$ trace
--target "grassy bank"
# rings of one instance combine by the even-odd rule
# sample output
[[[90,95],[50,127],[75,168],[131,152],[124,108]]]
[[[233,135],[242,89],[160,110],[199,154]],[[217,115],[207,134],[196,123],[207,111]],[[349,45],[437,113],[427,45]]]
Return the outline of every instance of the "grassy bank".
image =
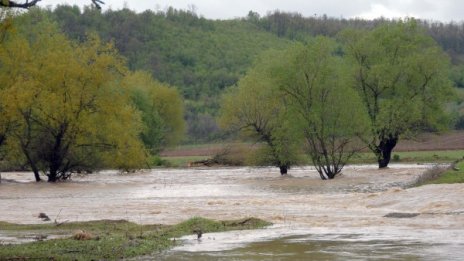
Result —
[[[446,150],[444,151],[418,151],[398,152],[394,152],[392,156],[392,163],[450,163],[464,158],[464,150]],[[192,162],[203,160],[213,157],[213,155],[209,156],[165,156],[160,158],[167,163],[165,166],[172,167],[187,167],[191,161]],[[350,164],[375,164],[377,161],[374,154],[369,152],[365,152],[357,155],[351,159]],[[245,158],[241,159],[245,166],[250,160],[245,159],[251,155],[245,151],[240,155]],[[310,165],[312,164],[308,158],[303,155],[299,158],[303,159],[300,165]],[[237,156],[233,155],[235,161]]]
[[[464,158],[464,150],[445,150],[443,151],[409,151],[405,152],[401,151],[392,153],[392,163],[450,163]],[[377,161],[373,153],[364,152],[366,153],[361,153],[353,158],[350,163],[352,164],[369,163],[376,163]]]
[[[0,230],[4,233],[12,232],[24,234],[35,235],[37,241],[28,243],[13,245],[0,245],[0,260],[113,260],[148,255],[156,255],[162,251],[181,243],[176,238],[186,235],[193,234],[199,231],[204,233],[234,230],[251,229],[261,228],[271,224],[258,219],[251,218],[232,221],[215,221],[197,217],[176,225],[140,225],[125,221],[112,221],[108,220],[62,224],[58,226],[54,224],[28,225],[20,225],[0,222]],[[64,235],[61,239],[43,240],[47,237],[54,235]]]
[[[449,184],[460,183],[464,183],[464,161],[459,161],[461,162],[456,163],[453,168],[451,168],[440,174],[437,178],[428,181],[424,184]]]

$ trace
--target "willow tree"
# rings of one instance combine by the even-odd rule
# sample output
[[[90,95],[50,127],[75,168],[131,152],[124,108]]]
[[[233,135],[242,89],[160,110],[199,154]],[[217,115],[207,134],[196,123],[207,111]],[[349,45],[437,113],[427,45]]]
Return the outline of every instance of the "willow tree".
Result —
[[[443,108],[452,91],[452,86],[448,78],[449,72],[449,59],[436,43],[414,20],[404,22],[399,22],[380,26],[371,31],[347,30],[340,34],[341,38],[344,43],[347,56],[354,62],[353,73],[356,82],[355,86],[362,99],[370,119],[370,126],[371,138],[364,140],[370,149],[377,157],[379,168],[387,167],[390,161],[392,152],[401,136],[413,132],[423,130],[435,130],[447,124]]]
[[[224,128],[242,132],[246,136],[251,137],[258,141],[264,142],[266,146],[264,157],[269,159],[271,163],[279,168],[282,175],[286,174],[291,165],[296,163],[296,155],[299,151],[296,145],[298,141],[293,132],[287,117],[287,110],[281,93],[272,77],[272,68],[278,64],[282,58],[283,52],[273,51],[268,51],[259,58],[255,64],[239,82],[237,87],[232,87],[226,95],[224,95],[221,105],[220,125]]]
[[[132,106],[125,89],[121,85],[122,77],[126,72],[123,60],[111,45],[101,43],[97,37],[90,36],[88,40],[80,44],[71,42],[52,25],[46,21],[42,21],[37,24],[37,29],[25,35],[13,32],[7,35],[0,51],[0,85],[4,88],[1,99],[9,118],[14,119],[14,126],[8,137],[7,145],[10,153],[23,158],[34,173],[37,182],[41,179],[40,173],[45,174],[51,182],[68,178],[72,171],[91,170],[103,167],[112,167],[126,169],[140,167],[144,162],[144,150],[138,138],[142,125],[139,114]]]
[[[333,40],[323,37],[317,37],[306,45],[298,44],[289,50],[285,60],[281,61],[281,66],[276,68],[273,74],[279,84],[280,89],[284,93],[292,113],[288,116],[299,129],[306,143],[306,152],[320,175],[321,179],[332,179],[338,174],[353,155],[363,147],[357,141],[357,137],[365,135],[367,116],[361,105],[360,98],[352,87],[348,66],[342,57],[335,55],[337,45]]]
[[[134,105],[141,112],[142,120],[145,125],[141,134],[141,138],[146,148],[153,154],[157,154],[165,148],[179,143],[184,136],[186,128],[184,117],[184,104],[181,96],[175,88],[159,82],[153,79],[149,73],[139,71],[126,76],[123,82],[126,87],[130,92],[130,95]]]

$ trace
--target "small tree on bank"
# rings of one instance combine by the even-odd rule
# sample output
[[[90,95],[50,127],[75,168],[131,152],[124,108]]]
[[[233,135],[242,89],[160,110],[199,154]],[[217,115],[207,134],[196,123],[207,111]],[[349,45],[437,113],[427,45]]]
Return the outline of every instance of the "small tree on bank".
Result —
[[[356,82],[355,87],[361,97],[370,119],[370,138],[364,140],[368,147],[377,157],[379,168],[387,167],[390,161],[392,152],[401,136],[414,131],[439,129],[447,124],[447,118],[444,113],[443,106],[452,93],[451,83],[448,78],[449,72],[449,59],[432,38],[426,35],[414,20],[380,26],[371,31],[347,30],[341,33],[340,37],[344,43],[346,54],[354,62],[353,75]]]

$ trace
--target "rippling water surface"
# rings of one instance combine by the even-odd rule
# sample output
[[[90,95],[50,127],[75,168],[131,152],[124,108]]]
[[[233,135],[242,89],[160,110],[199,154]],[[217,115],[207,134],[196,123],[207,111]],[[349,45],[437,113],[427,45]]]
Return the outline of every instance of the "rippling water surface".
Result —
[[[100,219],[127,219],[134,222],[148,224],[158,223],[171,224],[196,216],[218,219],[234,219],[253,216],[273,222],[275,225],[267,229],[212,234],[206,233],[200,242],[192,236],[179,239],[182,245],[156,258],[171,260],[259,260],[272,258],[276,260],[294,260],[311,258],[315,260],[379,259],[420,260],[460,259],[464,242],[464,188],[463,184],[451,185],[432,185],[414,188],[408,188],[430,165],[392,165],[389,169],[379,170],[374,166],[357,166],[347,167],[341,176],[331,181],[322,181],[312,167],[291,169],[289,177],[281,177],[276,168],[240,168],[151,170],[132,174],[122,174],[112,171],[85,176],[75,176],[72,181],[58,184],[34,183],[32,173],[2,173],[3,181],[0,185],[0,220],[17,223],[42,223],[36,216],[41,212],[47,213],[51,219],[78,221]],[[390,213],[405,213],[414,214],[413,218],[391,218],[383,217]],[[0,230],[0,238],[5,237]]]

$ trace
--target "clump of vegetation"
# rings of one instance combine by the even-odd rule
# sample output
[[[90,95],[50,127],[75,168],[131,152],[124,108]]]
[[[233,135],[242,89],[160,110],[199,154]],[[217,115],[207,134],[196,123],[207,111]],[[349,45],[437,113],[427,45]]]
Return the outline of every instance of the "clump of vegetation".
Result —
[[[73,236],[73,239],[78,240],[90,240],[94,238],[94,236],[90,233],[84,230],[79,230],[75,232]]]
[[[189,165],[190,167],[201,166],[242,166],[248,164],[248,160],[252,154],[254,150],[246,146],[240,145],[236,145],[232,146],[228,146],[223,149],[207,159],[203,159],[190,162]]]
[[[423,184],[449,184],[460,183],[464,183],[464,161],[461,160],[453,164],[451,167],[444,171],[443,170],[433,177],[427,181],[422,183]]]
[[[117,168],[126,171],[147,167],[147,155],[156,155],[164,147],[180,141],[185,131],[183,112],[183,101],[176,89],[153,80],[149,74],[141,72],[131,73],[125,63],[125,59],[120,55],[112,44],[102,42],[96,34],[90,34],[78,41],[73,41],[67,38],[54,23],[50,21],[44,13],[38,12],[34,19],[26,15],[11,16],[3,13],[0,25],[0,61],[0,144],[2,157],[12,166],[25,166],[34,173],[36,181],[40,181],[44,175],[49,182],[69,179],[73,172],[90,171],[108,168]]]
[[[440,130],[449,124],[443,105],[453,97],[452,83],[449,79],[449,71],[450,67],[449,58],[433,39],[413,19],[408,21],[382,25],[370,31],[360,30],[344,30],[340,34],[347,57],[352,61],[355,88],[361,97],[370,121],[370,137],[363,140],[367,146],[377,157],[379,168],[387,167],[391,159],[391,154],[399,139],[412,132],[428,130]]]
[[[0,245],[0,260],[26,260],[30,259],[45,260],[111,260],[128,258],[146,255],[155,255],[166,249],[171,247],[181,242],[172,239],[191,234],[227,231],[233,230],[262,228],[271,224],[259,219],[252,218],[230,221],[217,221],[196,217],[176,225],[140,225],[122,220],[116,221],[105,220],[88,222],[68,223],[57,226],[53,224],[31,225],[19,225],[0,222],[3,231],[26,231],[30,233],[39,232],[43,234],[67,233],[72,236],[66,238],[41,241],[16,245]]]

